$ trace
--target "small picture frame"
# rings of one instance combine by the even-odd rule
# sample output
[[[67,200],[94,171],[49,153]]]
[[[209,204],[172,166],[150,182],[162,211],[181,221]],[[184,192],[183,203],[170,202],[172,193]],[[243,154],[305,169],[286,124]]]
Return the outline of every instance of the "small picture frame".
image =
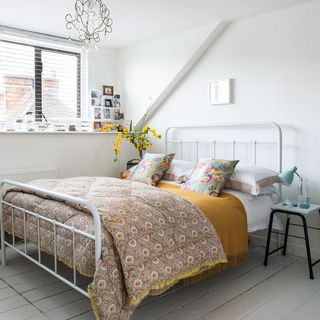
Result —
[[[102,105],[101,94],[100,92],[96,90],[92,90],[91,93],[91,106],[100,106]]]
[[[209,95],[210,103],[213,105],[220,105],[231,104],[232,102],[232,80],[230,79],[224,79],[222,80],[215,80],[210,82]]]
[[[103,95],[112,96],[114,95],[114,87],[109,85],[103,85]]]
[[[101,119],[102,117],[100,108],[95,108],[94,111],[94,119]]]
[[[112,106],[113,108],[112,99],[105,99],[104,104],[104,106],[108,108],[112,108]]]
[[[128,120],[124,121],[124,127],[126,127],[129,131],[130,133],[132,130],[132,120]]]
[[[111,119],[111,110],[106,108],[104,108],[103,111],[103,119]]]
[[[124,113],[121,113],[120,109],[116,109],[114,112],[114,120],[123,120],[124,118]]]
[[[117,93],[115,96],[114,94],[113,101],[113,107],[117,108],[121,108],[120,97],[119,93],[118,95]]]
[[[93,125],[94,132],[99,132],[102,126],[102,123],[100,122],[94,122]]]
[[[100,98],[100,92],[96,90],[92,90],[91,93],[91,98],[95,99]]]

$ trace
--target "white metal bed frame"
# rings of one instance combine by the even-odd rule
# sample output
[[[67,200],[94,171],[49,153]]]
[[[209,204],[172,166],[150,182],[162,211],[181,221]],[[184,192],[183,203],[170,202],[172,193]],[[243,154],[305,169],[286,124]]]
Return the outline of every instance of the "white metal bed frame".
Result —
[[[277,136],[275,144],[277,145],[277,169],[279,173],[282,172],[282,131],[281,127],[277,123],[273,122],[263,122],[259,123],[229,123],[212,125],[190,126],[170,127],[166,130],[165,135],[165,141],[166,152],[168,152],[169,144],[176,144],[180,145],[180,149],[181,161],[183,157],[182,156],[183,144],[196,143],[196,158],[199,159],[199,143],[211,143],[213,146],[213,157],[217,156],[216,155],[216,147],[217,143],[224,144],[232,144],[232,151],[233,155],[232,160],[236,160],[236,146],[239,144],[250,144],[250,143],[254,146],[253,159],[253,164],[256,165],[257,163],[257,146],[260,144],[264,144],[267,142],[260,142],[256,140],[248,141],[227,140],[221,141],[214,140],[214,139],[202,141],[197,140],[191,141],[186,141],[182,140],[176,141],[170,141],[169,136],[170,132],[174,130],[191,129],[206,129],[210,130],[215,129],[248,128],[271,128],[275,130]]]
[[[26,184],[21,183],[9,180],[4,180],[0,185],[1,190],[0,207],[1,237],[1,249],[2,265],[6,266],[6,247],[10,248],[56,277],[71,287],[87,297],[89,297],[88,292],[77,285],[77,273],[75,265],[75,249],[76,245],[75,238],[76,234],[90,239],[95,241],[95,265],[97,268],[101,255],[101,222],[99,213],[93,203],[85,199],[46,190]],[[28,192],[34,192],[39,195],[66,202],[74,205],[86,207],[90,211],[93,216],[94,222],[94,235],[90,234],[48,218],[36,213],[10,203],[4,200],[5,186],[15,187]],[[278,171],[282,172],[282,132],[280,127],[275,123],[247,123],[223,124],[200,126],[171,127],[166,130],[165,137],[165,146],[167,152],[169,144],[180,144],[182,150],[183,143],[190,143],[190,141],[170,141],[169,138],[170,131],[182,129],[206,129],[213,130],[219,128],[231,129],[238,128],[261,128],[266,127],[273,128],[277,134],[277,138],[276,142],[278,151],[277,157]],[[65,229],[72,233],[73,261],[72,265],[73,273],[73,281],[68,280],[58,273],[57,240],[57,227]],[[53,225],[54,241],[53,240],[54,253],[54,268],[52,269],[43,264],[41,260],[40,231],[40,223],[41,219]],[[26,232],[26,220],[28,215],[35,217],[37,220],[37,237],[38,259],[34,258],[28,254]],[[24,245],[23,249],[18,248],[15,243],[14,209],[23,216],[24,226],[24,237],[23,241]],[[11,208],[12,230],[12,244],[5,240],[5,235],[3,223],[3,205],[7,205]],[[236,159],[236,148],[239,141],[223,141],[223,143],[233,144],[233,158]],[[252,141],[254,148],[253,160],[256,165],[258,141]],[[193,141],[197,146],[197,159],[199,152],[199,144],[205,141]],[[215,155],[216,140],[210,140],[213,144],[214,154]]]
[[[2,265],[6,266],[6,247],[9,247],[59,279],[87,297],[89,297],[88,292],[77,285],[77,273],[75,265],[75,249],[76,245],[75,236],[77,234],[95,241],[95,265],[97,268],[101,255],[101,223],[100,216],[95,206],[88,200],[42,189],[40,188],[17,182],[8,180],[3,180],[0,185],[1,189],[1,203],[0,208],[1,230],[1,249]],[[4,199],[4,186],[16,187],[22,190],[34,192],[44,197],[49,197],[53,199],[64,201],[74,205],[86,207],[93,216],[95,230],[93,235],[61,223],[57,221],[43,216],[37,213],[30,211],[7,202]],[[70,281],[62,276],[58,272],[57,243],[57,227],[63,228],[71,232],[72,232],[73,262],[73,282]],[[40,220],[42,220],[52,224],[53,228],[54,238],[53,244],[54,248],[54,271],[42,263],[41,258],[40,235]],[[27,249],[26,226],[26,219],[27,215],[34,216],[37,220],[37,236],[38,260],[29,255]],[[24,244],[23,250],[16,247],[15,240],[14,209],[20,211],[23,216],[24,226],[24,236],[23,240]],[[3,222],[3,205],[8,205],[11,209],[12,228],[11,232],[12,238],[12,243],[6,242]]]

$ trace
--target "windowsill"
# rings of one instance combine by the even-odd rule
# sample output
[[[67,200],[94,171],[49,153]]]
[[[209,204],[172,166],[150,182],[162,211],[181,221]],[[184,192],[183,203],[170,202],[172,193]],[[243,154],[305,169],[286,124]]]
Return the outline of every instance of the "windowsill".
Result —
[[[82,131],[84,132],[76,131],[69,131],[51,132],[47,132],[45,131],[41,132],[37,131],[39,132],[33,131],[35,132],[21,131],[0,131],[0,135],[115,135],[119,133],[120,132],[88,132]]]

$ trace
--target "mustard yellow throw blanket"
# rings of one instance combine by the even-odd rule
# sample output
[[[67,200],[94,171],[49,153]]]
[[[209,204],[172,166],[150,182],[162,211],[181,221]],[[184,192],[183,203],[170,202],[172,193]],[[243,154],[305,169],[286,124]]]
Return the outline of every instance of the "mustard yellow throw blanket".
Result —
[[[212,223],[220,239],[228,260],[228,265],[222,265],[223,269],[229,266],[235,266],[247,259],[248,253],[248,230],[246,213],[243,205],[239,199],[232,195],[227,193],[223,193],[218,197],[214,197],[191,191],[181,189],[179,186],[170,184],[160,183],[158,187],[181,197],[189,201],[202,210],[202,211]],[[214,273],[221,270],[221,264],[215,268],[218,270],[210,270]]]

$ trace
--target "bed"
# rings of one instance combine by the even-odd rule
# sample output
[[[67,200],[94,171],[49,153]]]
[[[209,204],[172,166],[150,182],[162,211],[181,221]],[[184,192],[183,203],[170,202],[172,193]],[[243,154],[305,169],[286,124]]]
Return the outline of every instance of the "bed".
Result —
[[[264,222],[252,222],[250,204],[238,194],[228,190],[219,198],[205,199],[201,196],[181,191],[176,185],[163,183],[157,188],[112,178],[96,177],[81,177],[72,179],[56,180],[39,180],[27,185],[5,180],[2,184],[13,187],[2,200],[1,222],[2,262],[5,266],[5,248],[10,247],[43,268],[83,294],[91,298],[96,317],[102,319],[130,319],[135,308],[148,295],[160,294],[179,281],[197,280],[245,260],[247,255],[248,232],[265,228]],[[254,129],[270,128],[276,132],[276,140],[271,145],[277,148],[276,158],[279,172],[281,171],[282,151],[281,129],[276,124],[241,124],[209,126],[209,129],[233,129],[237,128]],[[173,146],[180,148],[180,157],[183,158],[183,143],[196,144],[196,158],[200,158],[200,146],[207,141],[174,141],[169,139],[169,132],[187,128],[169,128],[166,135],[166,149]],[[73,269],[73,281],[68,280],[59,275],[57,268],[58,260]],[[77,271],[81,274],[90,277],[94,276],[94,281],[87,291],[77,285]],[[46,252],[54,256],[54,268],[49,268],[41,263],[41,252]],[[37,243],[38,255],[37,259],[28,255],[27,242]],[[253,148],[253,160],[257,161],[259,141],[251,141]],[[23,239],[25,245],[22,250],[15,245],[15,236]],[[232,149],[232,158],[235,159],[237,142],[233,140],[228,142]],[[266,214],[270,199],[263,202],[265,209],[259,203],[259,209]],[[4,231],[13,235],[11,243],[5,240]],[[212,141],[215,155],[218,141]]]

